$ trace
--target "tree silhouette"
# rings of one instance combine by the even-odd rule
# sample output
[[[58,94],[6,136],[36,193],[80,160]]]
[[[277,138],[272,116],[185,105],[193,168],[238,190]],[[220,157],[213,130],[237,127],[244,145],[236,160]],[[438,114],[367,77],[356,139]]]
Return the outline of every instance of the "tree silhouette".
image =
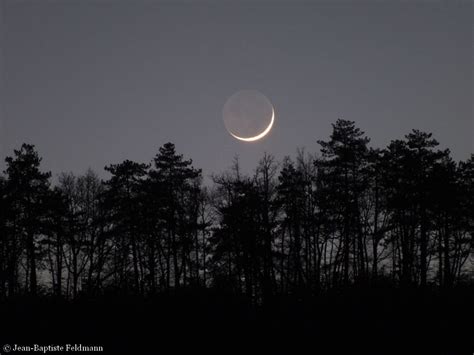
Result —
[[[447,155],[448,151],[434,151],[433,148],[437,146],[438,142],[431,138],[431,135],[416,130],[406,136],[406,141],[397,140],[390,144],[384,157],[386,165],[384,174],[388,205],[392,223],[397,226],[392,237],[396,238],[391,242],[398,248],[398,265],[401,265],[400,276],[401,281],[407,285],[419,281],[422,286],[426,286],[429,263],[429,235],[431,231],[430,215],[431,197],[429,190],[432,183],[434,166]]]
[[[170,142],[159,148],[159,152],[154,159],[154,165],[150,171],[148,183],[150,184],[153,197],[152,203],[157,213],[157,220],[155,224],[158,228],[158,235],[164,239],[160,241],[160,252],[164,256],[166,268],[165,277],[167,287],[171,287],[171,276],[174,276],[173,287],[179,287],[182,282],[186,283],[189,264],[188,251],[192,243],[192,235],[189,231],[189,224],[196,226],[196,220],[191,220],[187,208],[191,196],[195,191],[195,181],[200,178],[201,171],[193,168],[191,160],[184,160],[182,155],[178,155],[175,150],[175,146]]]
[[[106,191],[104,195],[105,205],[109,212],[109,222],[112,226],[109,232],[114,235],[116,255],[115,259],[116,265],[115,266],[121,288],[129,289],[127,277],[130,255],[131,259],[133,278],[133,285],[131,288],[138,293],[143,293],[143,282],[144,278],[142,260],[142,244],[143,234],[141,226],[143,222],[141,196],[141,189],[148,167],[146,164],[141,164],[127,160],[122,163],[108,166],[104,169],[111,173],[112,177],[106,182]]]
[[[90,169],[82,176],[63,172],[54,187],[50,183],[50,173],[40,172],[41,159],[33,146],[25,144],[6,160],[5,176],[0,176],[0,294],[2,298],[13,298],[18,295],[51,295],[68,299],[106,294],[146,296],[192,287],[224,290],[247,297],[253,304],[268,304],[283,296],[302,297],[326,294],[332,290],[356,285],[364,288],[388,281],[392,288],[430,287],[436,284],[443,289],[451,289],[472,281],[473,240],[474,158],[456,163],[448,150],[440,150],[431,134],[415,130],[400,140],[394,140],[384,149],[371,148],[367,137],[353,121],[337,120],[328,141],[320,141],[321,155],[312,155],[299,150],[295,160],[287,157],[279,164],[272,155],[265,154],[251,176],[243,175],[236,159],[230,171],[214,177],[212,186],[204,186],[200,170],[178,153],[172,143],[164,144],[149,165],[128,160],[107,166],[108,179],[102,180]]]
[[[281,257],[286,255],[287,261],[282,266],[281,271],[285,286],[282,286],[289,291],[298,292],[304,285],[303,268],[301,257],[302,251],[302,228],[303,210],[305,198],[304,183],[302,173],[296,170],[292,162],[287,158],[283,164],[282,170],[279,177],[278,194],[278,200],[281,206],[283,214],[281,226],[282,230],[281,251]]]
[[[37,271],[42,250],[40,249],[39,239],[45,227],[45,207],[49,193],[49,184],[50,173],[42,173],[39,169],[41,159],[35,150],[33,145],[23,144],[20,150],[14,150],[14,157],[6,157],[7,168],[6,171],[7,175],[6,188],[6,198],[8,201],[8,207],[13,218],[13,232],[17,240],[16,244],[13,248],[15,251],[17,245],[24,246],[27,261],[26,266],[26,279],[28,293],[34,296],[37,292]]]
[[[367,254],[362,227],[362,220],[361,201],[368,186],[367,170],[369,155],[368,144],[369,140],[360,129],[356,128],[354,122],[339,119],[333,126],[333,132],[328,142],[320,141],[322,157],[317,163],[319,169],[324,170],[324,177],[331,181],[325,185],[330,189],[333,209],[332,213],[338,220],[341,229],[340,233],[341,239],[335,259],[342,259],[342,270],[337,272],[343,275],[342,281],[345,286],[349,284],[350,274],[352,269],[352,277],[356,280],[365,280],[367,276]]]
[[[42,172],[41,159],[34,146],[25,144],[6,159],[6,171],[0,177],[0,294],[0,337],[18,344],[28,338],[51,344],[71,342],[71,335],[98,341],[91,334],[95,328],[113,352],[148,353],[157,349],[156,334],[160,334],[159,350],[168,342],[176,353],[181,344],[205,344],[207,350],[222,344],[260,340],[267,351],[294,353],[296,345],[305,343],[319,350],[328,345],[328,354],[347,344],[351,353],[363,339],[362,353],[383,353],[394,337],[421,342],[423,352],[433,343],[440,354],[460,354],[472,349],[471,328],[462,321],[472,318],[474,243],[474,156],[456,163],[448,150],[441,150],[431,134],[416,130],[380,149],[369,146],[369,140],[353,121],[337,120],[328,141],[319,141],[320,153],[311,154],[299,149],[295,158],[285,157],[281,162],[265,153],[252,174],[243,174],[236,158],[231,168],[205,184],[201,171],[179,153],[171,142],[163,145],[148,165],[128,160],[106,166],[104,181],[90,169],[83,174],[61,173],[55,185],[50,183],[51,174]]]

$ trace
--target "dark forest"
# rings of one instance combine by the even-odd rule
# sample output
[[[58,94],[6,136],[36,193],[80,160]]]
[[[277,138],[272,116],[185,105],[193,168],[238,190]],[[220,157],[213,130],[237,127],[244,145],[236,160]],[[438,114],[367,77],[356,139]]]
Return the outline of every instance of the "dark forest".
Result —
[[[315,155],[299,150],[295,157],[279,160],[266,153],[252,174],[242,173],[237,157],[226,172],[212,176],[212,183],[206,183],[201,171],[170,142],[163,145],[151,161],[144,163],[127,160],[106,166],[105,181],[90,169],[82,175],[62,173],[53,185],[52,173],[42,171],[41,157],[34,145],[24,144],[6,159],[6,169],[0,179],[0,343],[54,344],[64,342],[103,345],[106,353],[170,353],[185,349],[215,351],[224,354],[236,351],[245,353],[260,349],[260,353],[435,354],[472,354],[473,348],[474,290],[474,156],[457,163],[448,149],[442,150],[433,135],[416,129],[382,149],[370,147],[370,139],[351,121],[339,119],[327,141],[318,141]]]

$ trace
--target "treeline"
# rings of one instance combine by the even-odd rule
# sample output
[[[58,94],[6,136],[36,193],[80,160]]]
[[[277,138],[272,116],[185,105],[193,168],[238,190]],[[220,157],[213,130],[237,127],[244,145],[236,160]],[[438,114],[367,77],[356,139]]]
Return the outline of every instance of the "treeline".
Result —
[[[369,138],[350,121],[338,120],[328,141],[319,141],[320,154],[312,155],[299,151],[296,159],[286,158],[280,163],[266,153],[251,176],[241,173],[237,159],[229,171],[213,177],[213,186],[204,186],[201,171],[176,151],[173,143],[164,144],[149,165],[127,160],[105,167],[111,177],[103,182],[91,169],[81,176],[63,172],[55,186],[51,184],[51,173],[41,172],[41,159],[33,146],[25,144],[6,160],[6,170],[0,178],[0,297],[9,298],[21,295],[51,295],[72,299],[85,295],[112,293],[148,295],[184,287],[212,287],[243,295],[257,302],[278,295],[316,294],[329,289],[358,285],[388,284],[394,287],[452,287],[460,283],[473,282],[474,157],[456,164],[448,150],[440,150],[431,134],[414,130],[402,140],[394,140],[384,150],[369,148]]]

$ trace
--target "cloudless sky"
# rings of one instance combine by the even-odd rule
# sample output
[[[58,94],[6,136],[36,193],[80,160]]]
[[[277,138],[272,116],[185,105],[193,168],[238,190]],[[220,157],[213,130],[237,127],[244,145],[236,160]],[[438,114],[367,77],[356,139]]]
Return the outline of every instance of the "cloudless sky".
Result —
[[[473,80],[473,3],[469,1],[255,1],[150,1],[72,0],[68,1],[0,0],[0,81],[0,156],[2,160],[24,142],[35,144],[43,158],[44,168],[57,174],[63,171],[84,172],[89,166],[105,177],[103,166],[127,159],[148,163],[163,144],[170,141],[208,175],[226,170],[238,154],[243,170],[251,171],[265,151],[279,158],[295,153],[297,147],[305,147],[308,152],[318,152],[317,139],[327,140],[337,117],[352,120],[372,139],[371,145],[382,147],[415,128],[432,132],[442,145],[451,149],[455,159],[465,159],[474,151]],[[226,132],[222,119],[222,107],[229,96],[240,89],[256,89],[265,94],[276,108],[275,126],[267,137],[255,143],[238,142]]]

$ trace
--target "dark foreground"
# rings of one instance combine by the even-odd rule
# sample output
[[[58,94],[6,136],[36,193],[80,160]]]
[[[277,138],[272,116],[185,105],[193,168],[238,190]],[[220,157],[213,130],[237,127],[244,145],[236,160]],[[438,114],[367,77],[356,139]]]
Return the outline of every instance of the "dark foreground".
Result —
[[[210,290],[183,290],[172,295],[162,295],[147,299],[115,296],[69,302],[47,299],[19,299],[2,303],[0,307],[0,346],[17,344],[22,346],[80,344],[87,346],[102,346],[105,354],[227,354],[231,353],[250,354],[402,354],[447,354],[451,355],[474,354],[474,287],[464,287],[449,291],[392,290],[388,289],[352,290],[336,292],[310,299],[277,299],[264,307],[251,306],[245,299]],[[24,354],[39,354],[39,352],[20,352]],[[0,354],[7,354],[4,348]]]

